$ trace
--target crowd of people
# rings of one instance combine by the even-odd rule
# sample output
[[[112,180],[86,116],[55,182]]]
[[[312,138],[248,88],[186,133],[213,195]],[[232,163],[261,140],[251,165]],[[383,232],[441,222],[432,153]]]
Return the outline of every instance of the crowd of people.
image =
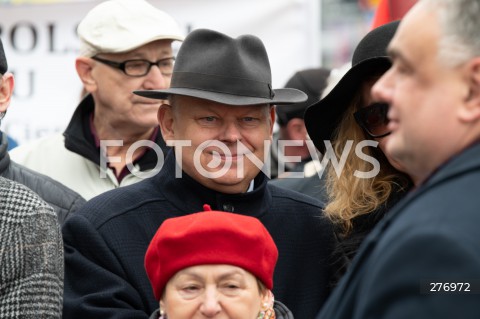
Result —
[[[217,30],[197,29],[184,36],[174,18],[143,0],[108,0],[96,5],[82,20],[76,29],[83,48],[74,63],[85,92],[64,133],[20,146],[9,152],[7,136],[0,131],[0,318],[141,318],[150,319],[237,318],[248,319],[479,318],[480,312],[477,302],[480,291],[480,237],[478,233],[480,173],[480,41],[477,37],[479,0],[418,0],[402,19],[378,25],[361,38],[344,73],[326,68],[299,70],[282,88],[273,89],[268,53],[261,39],[248,33],[234,38]],[[7,113],[15,83],[0,41],[0,120]],[[172,41],[182,42],[177,54],[173,54]]]

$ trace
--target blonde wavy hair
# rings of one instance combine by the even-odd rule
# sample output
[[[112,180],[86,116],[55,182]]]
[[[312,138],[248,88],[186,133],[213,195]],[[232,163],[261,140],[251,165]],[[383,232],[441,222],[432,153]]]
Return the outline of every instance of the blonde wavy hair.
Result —
[[[369,147],[363,148],[363,153],[378,160],[380,164],[380,172],[373,178],[359,178],[353,175],[356,170],[365,172],[373,170],[372,164],[359,158],[354,154],[355,146],[360,142],[369,138],[355,121],[353,113],[363,106],[362,90],[357,90],[356,94],[333,135],[332,145],[338,159],[340,157],[347,141],[352,140],[353,144],[348,155],[345,165],[340,176],[337,176],[336,172],[332,165],[327,167],[326,186],[327,194],[329,199],[325,211],[326,215],[336,224],[341,227],[341,235],[345,236],[349,234],[352,229],[352,220],[357,217],[374,211],[384,204],[390,196],[396,185],[402,188],[408,184],[408,177],[403,173],[395,169],[388,161],[382,151],[378,148]]]

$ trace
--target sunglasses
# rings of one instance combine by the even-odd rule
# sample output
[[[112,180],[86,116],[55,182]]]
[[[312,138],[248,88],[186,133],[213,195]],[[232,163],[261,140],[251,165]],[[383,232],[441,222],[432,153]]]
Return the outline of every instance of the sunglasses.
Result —
[[[362,108],[354,113],[354,117],[357,123],[365,132],[369,137],[374,138],[379,138],[387,136],[391,133],[387,128],[389,121],[387,115],[390,106],[386,103],[374,103],[366,107]]]

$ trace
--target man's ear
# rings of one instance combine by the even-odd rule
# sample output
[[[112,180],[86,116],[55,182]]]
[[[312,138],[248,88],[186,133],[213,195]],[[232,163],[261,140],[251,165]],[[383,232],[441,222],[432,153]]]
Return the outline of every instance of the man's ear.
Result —
[[[170,140],[174,140],[175,135],[174,124],[174,117],[173,110],[171,106],[167,104],[162,104],[159,109],[157,115],[158,120],[163,138],[165,141]]]
[[[0,112],[5,113],[8,107],[9,107],[14,87],[14,78],[12,73],[5,73],[1,79],[0,86]]]
[[[276,106],[272,105],[270,107],[270,115],[269,113],[270,119],[270,137],[272,137],[273,133],[274,123],[275,125],[276,115],[275,107]]]
[[[472,59],[466,66],[466,68],[468,91],[463,104],[459,111],[458,115],[461,121],[465,122],[469,122],[473,121],[480,120],[480,57]]]
[[[76,60],[75,65],[77,73],[84,86],[85,90],[88,92],[92,92],[96,90],[96,83],[95,79],[92,75],[93,66],[95,62],[95,61],[90,58],[86,57],[78,57]]]

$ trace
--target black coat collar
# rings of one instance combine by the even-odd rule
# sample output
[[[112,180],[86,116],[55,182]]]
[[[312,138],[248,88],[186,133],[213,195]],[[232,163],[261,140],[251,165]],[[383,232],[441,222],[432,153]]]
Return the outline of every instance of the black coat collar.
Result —
[[[375,247],[377,242],[379,241],[383,234],[397,217],[405,211],[407,207],[423,194],[444,183],[457,176],[476,170],[480,170],[480,143],[476,143],[456,156],[453,157],[433,173],[425,182],[416,189],[412,191],[396,205],[372,231],[367,237],[357,253],[357,257],[351,266],[352,270],[349,275],[352,276]]]
[[[203,204],[209,204],[213,210],[228,211],[251,216],[259,218],[265,214],[271,200],[271,195],[267,185],[268,178],[262,173],[259,173],[255,179],[254,184],[254,190],[248,193],[232,194],[224,194],[210,189],[202,185],[184,172],[182,172],[182,178],[175,178],[175,171],[177,166],[173,150],[166,155],[164,166],[160,172],[154,177],[160,188],[168,200],[181,211],[197,212],[203,210]]]
[[[100,150],[96,147],[94,138],[90,128],[90,117],[94,110],[95,105],[92,95],[88,94],[80,103],[77,107],[64,133],[63,134],[65,138],[65,147],[69,150],[93,162],[98,165],[100,165]],[[146,153],[136,162],[139,164],[142,171],[155,168],[157,161],[157,155],[153,149],[148,149]],[[162,134],[157,134],[156,142],[165,153],[169,150],[168,149],[161,135]]]

